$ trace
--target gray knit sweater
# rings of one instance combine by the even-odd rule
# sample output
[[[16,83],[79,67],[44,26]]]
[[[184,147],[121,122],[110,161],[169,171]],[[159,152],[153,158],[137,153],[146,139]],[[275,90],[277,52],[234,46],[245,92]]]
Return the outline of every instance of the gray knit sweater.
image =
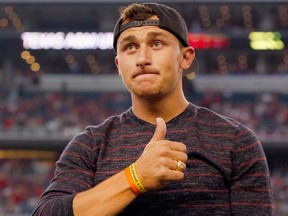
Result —
[[[167,123],[167,130],[166,139],[186,143],[188,156],[187,168],[184,181],[170,184],[166,187],[157,191],[150,191],[137,197],[120,215],[180,215],[262,215],[273,215],[272,190],[267,162],[261,144],[253,132],[236,121],[213,112],[205,108],[189,104],[188,108],[181,114]],[[101,124],[96,126],[90,126],[84,131],[75,136],[66,147],[56,165],[55,175],[50,185],[41,197],[33,215],[49,215],[58,216],[73,215],[72,201],[76,193],[87,190],[127,167],[140,156],[145,146],[150,140],[155,130],[155,126],[137,118],[130,109],[120,115],[111,117]]]

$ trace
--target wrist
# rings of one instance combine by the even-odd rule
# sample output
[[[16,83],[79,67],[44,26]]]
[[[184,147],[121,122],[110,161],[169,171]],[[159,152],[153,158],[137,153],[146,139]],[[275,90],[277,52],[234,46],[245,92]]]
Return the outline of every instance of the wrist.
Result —
[[[125,175],[128,182],[132,190],[137,196],[147,191],[139,179],[136,171],[134,163],[131,164],[131,165],[125,168]]]

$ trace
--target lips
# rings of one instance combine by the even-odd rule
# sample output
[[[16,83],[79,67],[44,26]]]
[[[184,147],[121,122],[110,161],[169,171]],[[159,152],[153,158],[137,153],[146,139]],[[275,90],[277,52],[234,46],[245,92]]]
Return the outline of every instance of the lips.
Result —
[[[136,71],[133,75],[132,77],[135,78],[138,76],[151,74],[153,75],[154,74],[159,74],[159,73],[154,71],[148,70],[138,70],[140,71]]]

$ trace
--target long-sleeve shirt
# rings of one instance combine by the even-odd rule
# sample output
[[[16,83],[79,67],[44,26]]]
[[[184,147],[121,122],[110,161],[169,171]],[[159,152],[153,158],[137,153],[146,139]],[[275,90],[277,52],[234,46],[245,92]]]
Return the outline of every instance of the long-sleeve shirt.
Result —
[[[260,142],[256,136],[251,130],[234,120],[216,113],[210,110],[190,103],[185,111],[170,121],[166,123],[167,127],[166,139],[184,143],[187,147],[188,162],[184,180],[180,182],[171,182],[167,187],[154,191],[149,191],[137,197],[133,202],[128,205],[120,215],[214,215],[273,215],[273,201],[270,177],[266,158]],[[46,190],[41,197],[33,215],[73,215],[72,201],[75,195],[79,192],[90,189],[111,176],[121,171],[137,160],[152,137],[156,126],[137,118],[130,109],[120,115],[110,117],[101,124],[94,126],[89,126],[82,132],[76,135],[66,147],[56,164],[55,176]]]

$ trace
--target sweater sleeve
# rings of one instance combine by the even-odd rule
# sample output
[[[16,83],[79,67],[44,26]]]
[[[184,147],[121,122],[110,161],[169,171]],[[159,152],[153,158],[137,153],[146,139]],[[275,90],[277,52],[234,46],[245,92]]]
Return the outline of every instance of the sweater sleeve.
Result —
[[[254,133],[250,130],[242,125],[237,128],[235,135],[236,144],[232,151],[232,178],[230,200],[231,198],[231,209],[232,215],[273,215],[273,200],[270,176],[266,157],[260,142]]]
[[[34,216],[39,215],[51,216],[58,215],[64,216],[67,215],[71,216],[73,213],[72,203],[74,198],[77,193],[88,189],[93,187],[94,181],[95,164],[94,160],[95,160],[92,142],[92,136],[88,130],[75,136],[70,142],[64,150],[62,154],[56,164],[55,174],[49,186],[46,190],[41,196],[37,206],[33,213]]]

